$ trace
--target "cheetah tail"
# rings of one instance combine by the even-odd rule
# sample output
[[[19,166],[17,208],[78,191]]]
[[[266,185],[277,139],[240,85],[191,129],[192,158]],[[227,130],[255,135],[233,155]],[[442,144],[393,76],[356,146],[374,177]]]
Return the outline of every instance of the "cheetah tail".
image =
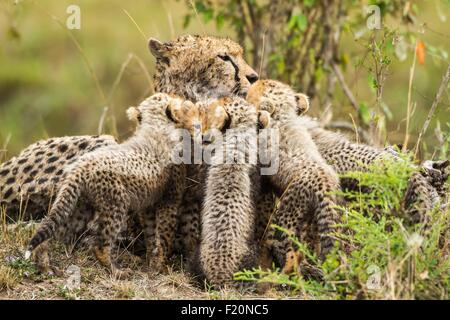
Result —
[[[43,221],[29,242],[25,256],[26,260],[30,257],[33,250],[43,242],[55,236],[55,234],[59,226],[61,226],[64,221],[68,221],[74,211],[76,205],[81,194],[81,185],[76,178],[70,180],[59,190],[58,194],[49,214]]]

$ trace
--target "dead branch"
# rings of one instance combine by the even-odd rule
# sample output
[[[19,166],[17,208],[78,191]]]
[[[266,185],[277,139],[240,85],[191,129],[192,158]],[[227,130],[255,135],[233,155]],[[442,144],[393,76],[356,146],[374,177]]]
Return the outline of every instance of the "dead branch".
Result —
[[[450,78],[450,66],[449,66],[443,78],[436,95],[432,105],[421,131],[420,131],[416,145],[414,155],[416,156],[419,148],[420,142],[422,137],[425,133],[430,123],[439,103],[440,103],[442,96],[448,85]]]
[[[347,84],[343,75],[340,69],[334,61],[332,61],[331,64],[332,69],[338,80],[344,93],[347,97],[354,109],[359,112],[359,106],[356,100]]]
[[[334,121],[325,125],[326,130],[327,129],[336,130],[341,130],[350,131],[354,133],[355,131],[355,126],[351,123],[343,121]],[[356,127],[357,133],[358,135],[364,143],[371,145],[373,144],[372,138],[371,138],[370,134],[363,129],[359,127]]]

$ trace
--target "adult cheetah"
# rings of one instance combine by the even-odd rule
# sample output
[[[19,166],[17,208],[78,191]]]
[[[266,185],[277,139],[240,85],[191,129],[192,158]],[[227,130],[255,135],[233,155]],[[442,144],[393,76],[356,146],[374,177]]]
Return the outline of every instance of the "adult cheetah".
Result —
[[[165,43],[150,38],[149,45],[150,50],[156,58],[155,91],[178,94],[184,98],[195,101],[201,98],[226,96],[234,94],[244,96],[251,84],[258,79],[258,74],[244,61],[242,48],[231,40],[205,36],[193,36],[187,35]],[[324,129],[316,122],[310,119],[309,131],[314,141],[325,160],[338,172],[346,172],[351,169],[358,168],[358,164],[366,158],[374,158],[384,151],[361,145],[356,145],[343,138],[338,134]],[[184,195],[180,237],[184,241],[185,250],[190,252],[199,239],[200,235],[199,215],[204,183],[205,171],[202,165],[192,165],[187,167],[188,173],[188,190]],[[446,178],[445,168],[446,164],[437,167],[433,165],[426,170],[425,179],[428,185],[437,183],[442,185]],[[257,211],[271,212],[274,204],[274,198],[271,190],[264,185],[265,195],[257,204]],[[20,193],[14,189],[9,197],[9,203],[21,203],[22,198],[31,198],[34,194]],[[53,185],[47,184],[42,193],[48,204],[52,196]],[[413,191],[408,199],[417,199],[417,192]],[[260,230],[264,230],[264,223],[258,220],[257,224]],[[343,186],[354,186],[346,181],[341,181]],[[30,175],[24,174],[22,180],[28,179]],[[7,165],[16,165],[14,160]],[[47,165],[37,170],[44,171]],[[376,156],[368,157],[366,152]],[[418,176],[418,180],[425,180]],[[418,189],[413,186],[412,190]]]
[[[156,57],[156,72],[154,77],[155,91],[177,94],[192,101],[219,98],[232,95],[245,96],[251,84],[258,80],[258,74],[245,62],[242,47],[235,42],[229,39],[206,36],[196,36],[186,35],[169,42],[163,43],[155,39],[149,39],[150,52]],[[193,164],[187,167],[187,180],[188,187],[184,196],[182,212],[180,216],[180,226],[178,248],[188,256],[194,251],[199,242],[201,231],[200,218],[201,204],[204,197],[204,189],[206,174],[206,167],[204,163]],[[266,196],[270,201],[258,200],[258,206],[270,212],[273,199],[271,192],[268,192]]]
[[[44,217],[48,210],[62,177],[65,167],[74,162],[83,155],[100,148],[118,144],[114,137],[107,135],[99,136],[72,136],[53,138],[36,142],[25,149],[17,156],[0,165],[0,206],[5,210],[7,222],[14,222],[21,220],[40,219]],[[88,208],[80,207],[81,212]]]

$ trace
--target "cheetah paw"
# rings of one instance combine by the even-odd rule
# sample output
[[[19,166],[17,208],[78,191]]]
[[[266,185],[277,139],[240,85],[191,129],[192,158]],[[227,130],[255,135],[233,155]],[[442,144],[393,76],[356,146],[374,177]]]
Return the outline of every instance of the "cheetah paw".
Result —
[[[300,252],[293,250],[289,250],[286,254],[286,261],[282,271],[283,273],[288,274],[295,272],[298,272],[301,256]]]

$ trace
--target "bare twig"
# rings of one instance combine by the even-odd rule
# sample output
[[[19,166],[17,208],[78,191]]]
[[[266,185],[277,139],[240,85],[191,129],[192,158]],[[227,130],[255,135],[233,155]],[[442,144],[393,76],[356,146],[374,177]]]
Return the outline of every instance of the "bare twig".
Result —
[[[347,97],[353,107],[356,111],[359,111],[359,106],[356,100],[347,84],[343,75],[340,69],[336,64],[335,62],[331,62],[331,65],[332,69],[336,76],[341,86],[344,93]]]
[[[417,50],[414,50],[414,54],[413,61],[412,65],[410,69],[410,73],[408,91],[407,109],[406,122],[406,128],[405,137],[402,150],[404,153],[407,149],[407,147],[409,140],[409,129],[411,114],[411,102],[412,84],[414,75],[416,60],[416,54]]]
[[[107,99],[105,94],[101,86],[100,82],[96,73],[95,72],[93,67],[90,62],[81,45],[72,32],[68,29],[66,27],[57,17],[53,15],[48,13],[57,23],[67,34],[79,52],[95,84],[97,90],[104,104],[106,105],[107,101]]]
[[[101,135],[103,132],[104,125],[106,117],[107,117],[108,111],[109,110],[108,106],[105,106],[103,109],[99,122],[97,132],[98,130],[98,135]]]
[[[128,12],[126,9],[122,9],[124,12],[129,18],[138,30],[146,42],[148,39],[144,33],[135,20]]]
[[[133,53],[129,53],[128,57],[126,59],[122,64],[118,74],[113,84],[109,94],[108,97],[108,103],[109,105],[112,101],[112,99],[113,93],[114,93],[122,78],[124,72],[128,65],[131,61],[133,57]]]
[[[146,95],[150,91],[151,94],[153,91],[153,82],[149,72],[146,67],[144,62],[138,56],[133,53],[129,53],[126,59],[122,64],[119,72],[117,76],[116,77],[108,97],[108,104],[109,106],[112,102],[112,97],[120,82],[126,69],[133,59],[137,62],[140,68],[143,72],[148,83],[150,89],[146,91]]]
[[[263,33],[262,38],[262,43],[261,54],[259,70],[259,74],[261,77],[261,74],[263,67],[265,51],[266,34],[267,30]]]
[[[239,6],[241,16],[244,23],[245,30],[246,34],[251,40],[253,44],[255,47],[253,48],[254,54],[254,59],[253,63],[255,63],[255,57],[258,53],[258,47],[257,49],[258,39],[255,30],[253,21],[251,16],[247,9],[249,8],[245,6],[242,0],[238,0],[238,2],[237,2]]]
[[[197,19],[203,30],[204,35],[206,35],[207,34],[205,26],[203,23],[203,22],[200,17],[195,5],[193,1],[191,0],[189,0],[189,2],[195,14]]]
[[[350,123],[345,121],[334,121],[325,125],[325,129],[344,130],[354,132],[355,132],[356,129],[357,134],[361,139],[364,143],[372,144],[373,142],[371,138],[369,133],[359,127],[355,127],[354,123]]]
[[[165,1],[163,1],[162,4],[167,16],[169,27],[171,38],[175,38],[175,29],[171,12],[167,7],[167,2]]]
[[[442,97],[442,95],[446,89],[448,85],[450,78],[450,66],[449,66],[443,78],[432,105],[421,131],[420,131],[416,145],[414,155],[416,156],[419,148],[420,142],[428,127],[436,110],[439,103]]]

